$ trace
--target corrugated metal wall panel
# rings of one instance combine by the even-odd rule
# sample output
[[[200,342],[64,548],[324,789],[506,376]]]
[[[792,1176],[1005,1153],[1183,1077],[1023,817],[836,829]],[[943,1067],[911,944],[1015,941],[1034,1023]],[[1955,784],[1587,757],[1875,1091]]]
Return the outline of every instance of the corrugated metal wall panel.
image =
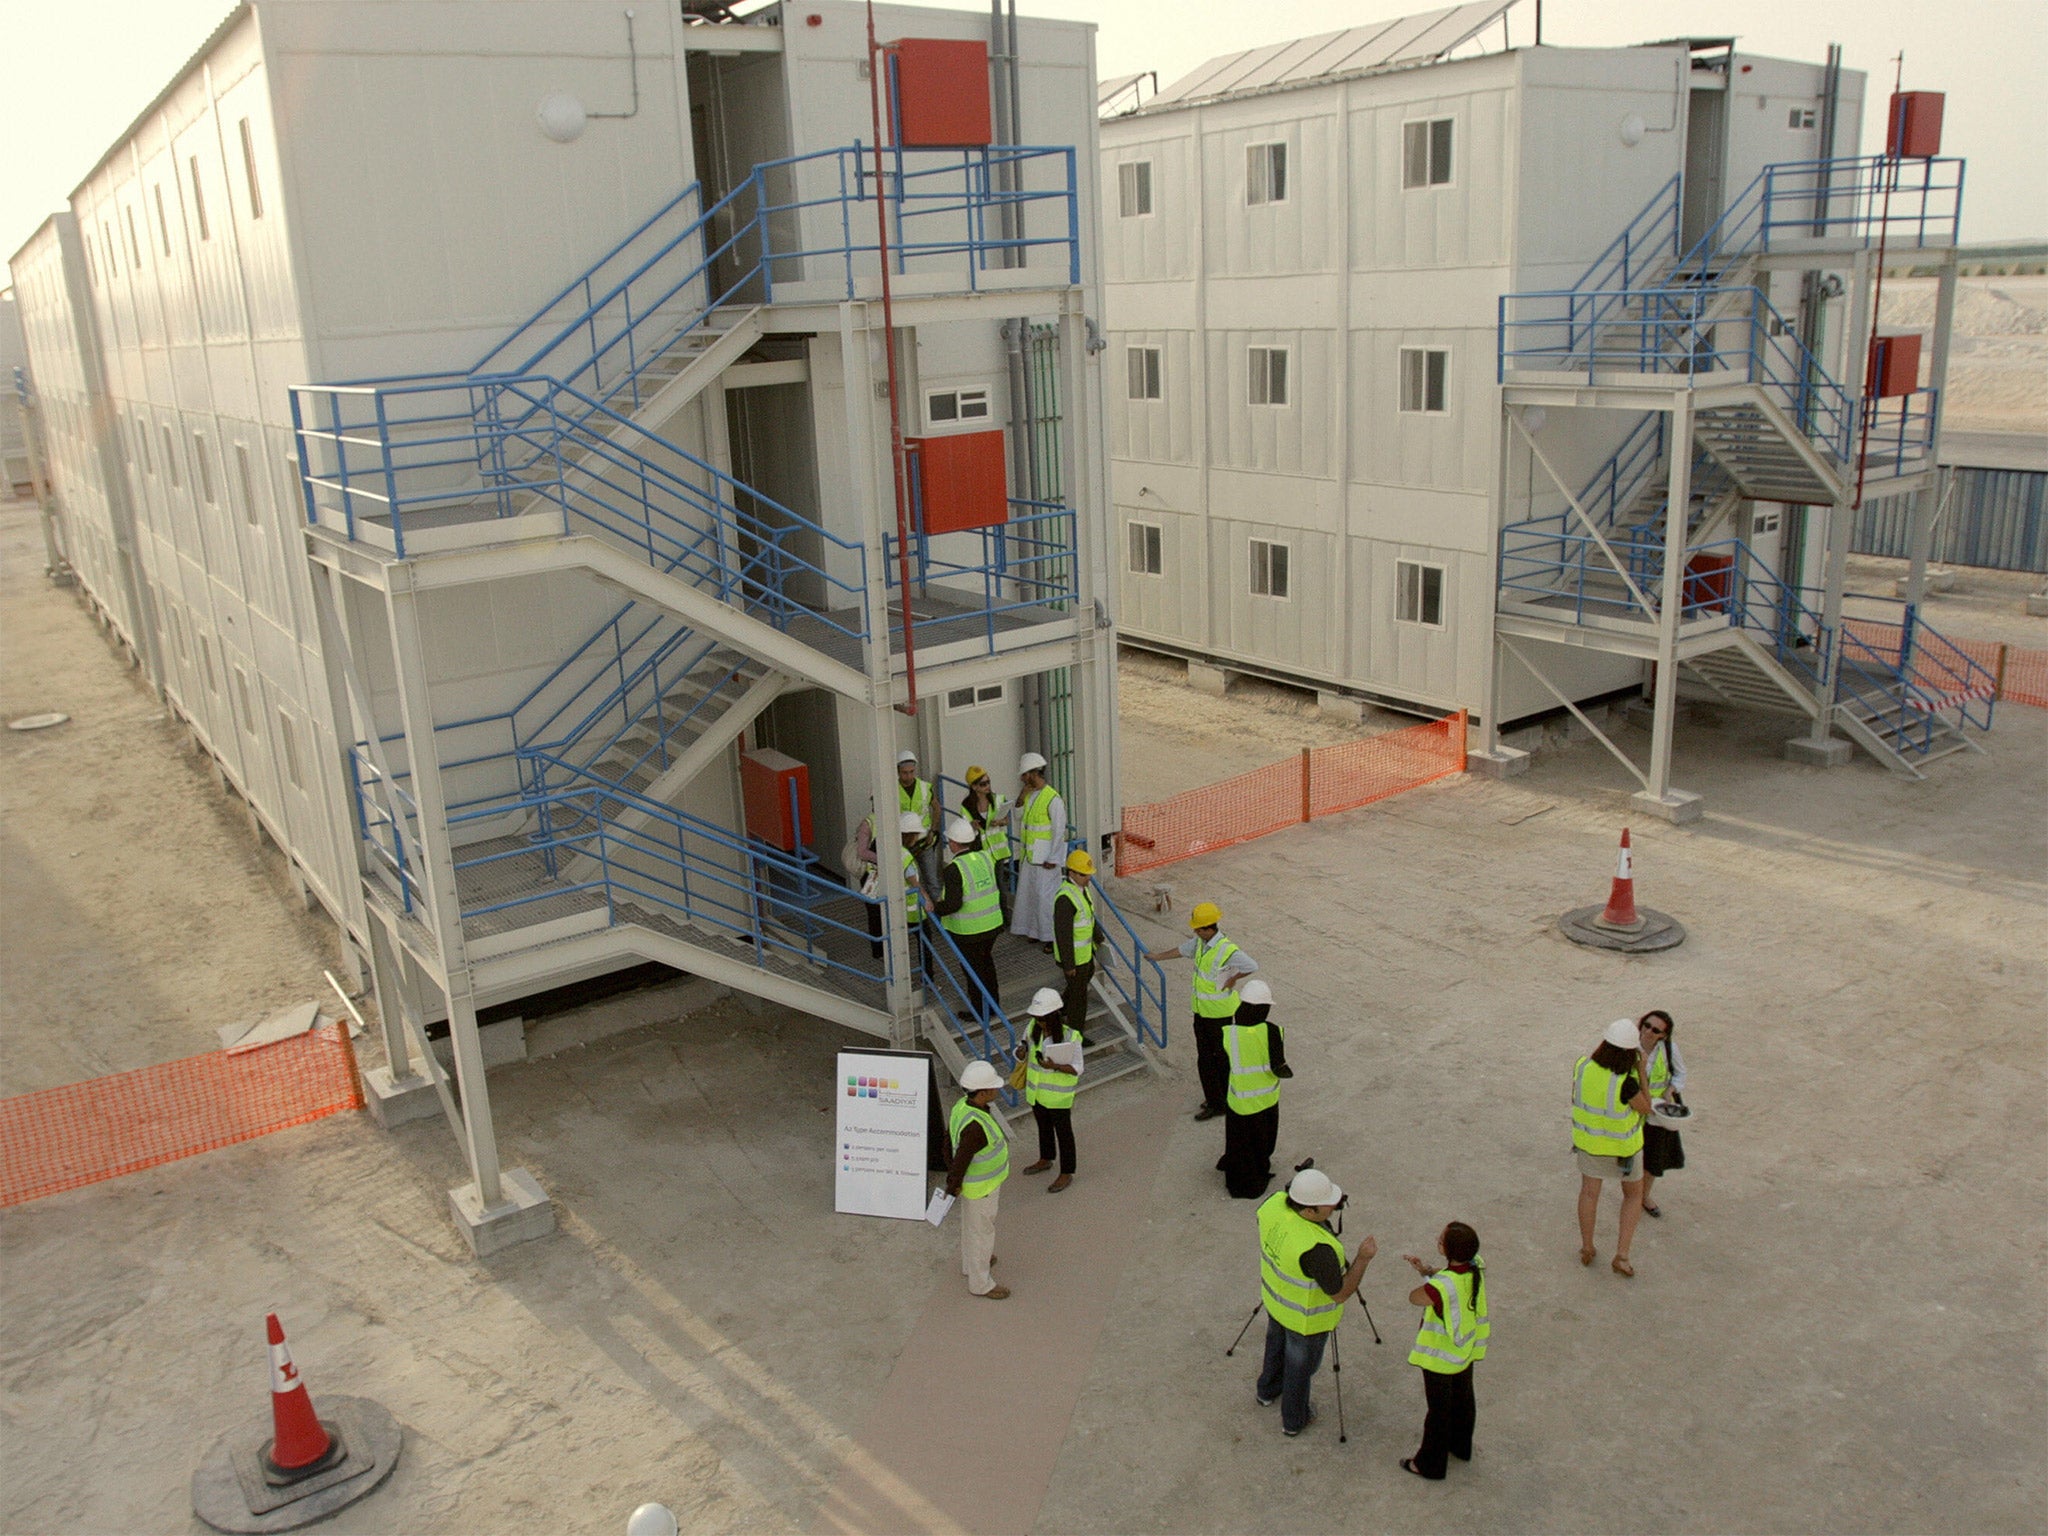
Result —
[[[2048,574],[2048,472],[1959,468],[1954,470],[1954,493],[1935,531],[1930,558],[1939,563]],[[1878,498],[1866,504],[1857,519],[1851,542],[1854,552],[1904,559],[1910,557],[1912,496]]]

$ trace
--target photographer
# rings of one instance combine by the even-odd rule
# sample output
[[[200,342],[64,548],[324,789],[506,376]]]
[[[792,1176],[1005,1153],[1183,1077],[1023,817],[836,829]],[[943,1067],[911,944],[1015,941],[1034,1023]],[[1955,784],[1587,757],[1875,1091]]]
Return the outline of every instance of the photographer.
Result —
[[[1306,1166],[1296,1173],[1287,1190],[1273,1195],[1258,1207],[1263,1304],[1269,1319],[1263,1365],[1254,1393],[1261,1407],[1280,1400],[1283,1435],[1297,1437],[1314,1419],[1309,1390],[1328,1341],[1378,1248],[1373,1236],[1367,1235],[1347,1269],[1341,1242],[1329,1229],[1330,1218],[1345,1204],[1344,1192],[1319,1170]]]

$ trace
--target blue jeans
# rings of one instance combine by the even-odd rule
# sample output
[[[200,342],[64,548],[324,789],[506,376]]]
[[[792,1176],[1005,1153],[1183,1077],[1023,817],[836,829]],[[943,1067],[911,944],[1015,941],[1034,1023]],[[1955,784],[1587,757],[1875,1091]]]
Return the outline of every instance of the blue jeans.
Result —
[[[1269,1316],[1263,1364],[1256,1390],[1261,1399],[1281,1398],[1282,1429],[1298,1433],[1307,1426],[1310,1415],[1310,1388],[1312,1378],[1319,1368],[1329,1333],[1306,1335],[1294,1332]]]

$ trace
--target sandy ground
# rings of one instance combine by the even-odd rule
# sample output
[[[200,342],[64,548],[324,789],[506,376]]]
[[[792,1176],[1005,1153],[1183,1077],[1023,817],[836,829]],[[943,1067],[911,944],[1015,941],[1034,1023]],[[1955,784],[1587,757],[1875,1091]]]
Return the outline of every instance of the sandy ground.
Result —
[[[1353,1195],[1348,1236],[1382,1244],[1364,1291],[1386,1345],[1351,1315],[1340,1332],[1348,1445],[1337,1444],[1332,1374],[1318,1379],[1319,1423],[1294,1442],[1250,1398],[1255,1359],[1222,1356],[1256,1295],[1251,1208],[1221,1195],[1215,1125],[1193,1123],[1191,1050],[1178,1012],[1164,1074],[1126,1079],[1080,1100],[1081,1179],[1056,1201],[1022,1178],[1007,1189],[998,1248],[1017,1295],[998,1310],[963,1296],[949,1232],[830,1214],[830,1025],[734,1000],[492,1075],[504,1161],[530,1167],[559,1202],[562,1231],[478,1264],[447,1220],[444,1191],[464,1174],[439,1121],[384,1134],[355,1114],[0,1213],[0,1531],[196,1532],[185,1483],[215,1437],[263,1415],[262,1310],[280,1308],[312,1389],[378,1398],[408,1429],[392,1483],[325,1527],[338,1532],[618,1531],[636,1502],[660,1497],[696,1532],[814,1529],[1029,1531],[1457,1530],[2034,1531],[2048,1525],[2043,1055],[2048,936],[2048,714],[2006,706],[1983,754],[1947,759],[1916,786],[1862,762],[1830,772],[1782,762],[1784,722],[1693,708],[1679,731],[1677,782],[1708,797],[1699,824],[1634,823],[1641,898],[1689,924],[1689,942],[1663,958],[1623,959],[1573,948],[1551,926],[1560,909],[1604,896],[1631,783],[1594,745],[1544,756],[1518,781],[1454,780],[1175,868],[1175,884],[1222,902],[1231,933],[1264,963],[1291,1035],[1280,1155],[1314,1155]],[[66,596],[37,631],[32,581],[0,586],[10,698],[71,708],[95,673],[126,714],[73,708],[86,726],[0,760],[9,969],[0,1011],[9,1066],[39,1030],[55,1063],[190,1052],[210,1025],[268,994],[203,972],[196,935],[158,910],[192,893],[112,901],[138,857],[133,840],[76,831],[91,803],[18,836],[26,804],[119,758],[186,806],[187,865],[248,974],[299,997],[320,957],[264,859]],[[1575,1264],[1565,1076],[1607,1019],[1660,1004],[1677,1015],[1701,1117],[1627,1281],[1609,1272],[1614,1207],[1603,1209],[1598,1267]],[[1403,1265],[1452,1216],[1481,1231],[1495,1312],[1474,1463],[1431,1488],[1399,1472],[1422,1415]],[[1237,697],[1200,704],[1254,762],[1309,743],[1312,725]],[[87,920],[108,966],[189,980],[160,1008],[115,1010],[100,971],[64,960]],[[1133,720],[1123,746],[1132,784],[1170,785],[1193,771],[1180,738]],[[41,635],[33,677],[82,679],[59,699],[23,687],[22,634]],[[21,919],[23,870],[74,924]]]
[[[1953,430],[2048,433],[2048,277],[2037,276],[1959,277],[1944,425]],[[1887,278],[1882,299],[1882,326],[1892,330],[1928,330],[1934,321],[1936,282],[1933,278]]]
[[[190,750],[184,730],[94,631],[81,595],[45,582],[38,519],[32,503],[0,501],[0,720],[60,710],[71,722],[33,734],[0,731],[0,992],[0,1095],[50,1086],[216,1048],[216,1027],[317,997],[333,1002],[321,972],[338,960],[334,927],[300,907],[279,851],[253,837],[242,803],[219,787],[206,757]]]

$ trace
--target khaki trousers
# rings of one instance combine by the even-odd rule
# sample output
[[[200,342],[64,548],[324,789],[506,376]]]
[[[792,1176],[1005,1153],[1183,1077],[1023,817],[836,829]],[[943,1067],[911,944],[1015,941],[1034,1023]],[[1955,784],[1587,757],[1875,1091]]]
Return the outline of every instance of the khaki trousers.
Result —
[[[990,1268],[995,1242],[995,1226],[1001,1187],[985,1196],[958,1201],[961,1214],[961,1266],[971,1293],[978,1296],[986,1294],[995,1287]]]

